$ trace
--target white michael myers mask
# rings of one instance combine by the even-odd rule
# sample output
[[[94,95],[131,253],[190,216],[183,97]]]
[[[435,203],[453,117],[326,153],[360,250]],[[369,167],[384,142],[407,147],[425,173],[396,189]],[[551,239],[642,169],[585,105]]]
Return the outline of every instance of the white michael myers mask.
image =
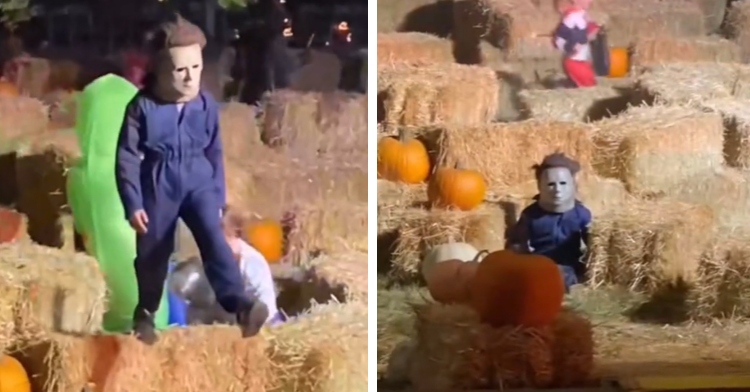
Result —
[[[202,49],[200,45],[196,44],[195,45],[176,47],[167,49],[164,54],[158,66],[158,76],[159,92],[162,98],[172,101],[179,102],[186,102],[197,96],[200,90],[203,65]]]
[[[570,170],[562,167],[554,167],[543,171],[538,181],[539,201],[541,207],[545,210],[552,212],[562,213],[571,210],[575,207],[576,195],[577,189],[575,179]]]

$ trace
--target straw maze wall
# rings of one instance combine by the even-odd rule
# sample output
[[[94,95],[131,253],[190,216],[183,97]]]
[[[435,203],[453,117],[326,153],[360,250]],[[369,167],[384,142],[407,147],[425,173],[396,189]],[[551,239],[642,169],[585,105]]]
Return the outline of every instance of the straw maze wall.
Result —
[[[485,205],[473,212],[432,212],[421,207],[426,201],[425,188],[380,182],[378,202],[379,272],[387,274],[392,282],[419,282],[419,261],[429,246],[450,241],[467,241],[482,249],[501,249],[504,245],[503,233],[537,192],[529,167],[551,152],[560,150],[578,159],[584,168],[579,177],[579,196],[594,213],[595,221],[589,256],[590,286],[621,286],[644,297],[643,308],[675,308],[672,321],[750,315],[745,299],[750,287],[744,276],[750,261],[744,244],[748,236],[748,132],[748,67],[739,63],[739,55],[745,51],[735,31],[744,31],[743,25],[750,1],[737,1],[726,12],[735,34],[732,41],[716,41],[733,49],[733,56],[721,57],[714,48],[704,50],[705,30],[699,35],[684,33],[652,37],[632,37],[656,45],[677,45],[684,54],[666,51],[639,66],[639,46],[634,46],[631,60],[635,65],[626,79],[601,79],[598,87],[582,89],[526,88],[510,99],[491,65],[459,65],[444,56],[445,41],[413,33],[382,34],[385,51],[379,51],[378,88],[382,101],[382,116],[379,120],[380,137],[390,137],[403,130],[423,141],[430,151],[433,167],[458,163],[482,173],[491,187]],[[508,122],[498,122],[498,109],[513,100],[523,103],[523,114]]]
[[[127,338],[97,339],[106,305],[107,286],[95,260],[82,252],[82,240],[74,235],[73,222],[67,203],[66,184],[68,171],[82,155],[73,128],[76,104],[63,116],[56,110],[60,102],[48,97],[0,97],[0,184],[0,206],[22,213],[23,233],[11,244],[0,244],[0,279],[7,290],[0,301],[0,351],[14,353],[31,374],[33,391],[79,391],[87,381],[97,382],[97,390],[169,390],[192,391],[215,389],[331,390],[362,390],[366,377],[341,364],[333,373],[345,383],[330,386],[327,365],[340,362],[314,341],[300,341],[296,334],[326,337],[341,342],[336,354],[359,367],[366,349],[366,311],[367,283],[366,98],[360,94],[278,91],[269,100],[265,116],[258,118],[251,107],[235,103],[226,104],[220,115],[230,205],[253,219],[262,218],[277,220],[290,213],[294,218],[286,239],[284,263],[273,268],[280,288],[279,307],[292,315],[305,314],[305,320],[249,342],[241,341],[234,329],[213,328],[170,332],[154,353],[143,352]],[[188,373],[142,377],[138,386],[129,377],[146,370],[133,365],[147,366],[149,356],[154,370],[170,358],[183,357],[190,361],[174,365],[188,369],[199,365],[202,370],[192,370],[193,385],[184,385]],[[198,254],[188,231],[180,242],[179,257],[187,259]],[[310,317],[311,302],[326,303],[333,299],[343,304],[319,306]],[[236,353],[235,364],[220,365],[227,351]],[[111,363],[114,370],[96,368],[96,362]],[[299,376],[299,367],[309,368],[308,376]],[[212,348],[219,342],[229,346],[223,351]],[[271,357],[289,365],[272,366]],[[227,380],[227,385],[214,385],[216,378]],[[338,319],[346,319],[347,326],[336,327]],[[350,340],[337,336],[346,329]]]

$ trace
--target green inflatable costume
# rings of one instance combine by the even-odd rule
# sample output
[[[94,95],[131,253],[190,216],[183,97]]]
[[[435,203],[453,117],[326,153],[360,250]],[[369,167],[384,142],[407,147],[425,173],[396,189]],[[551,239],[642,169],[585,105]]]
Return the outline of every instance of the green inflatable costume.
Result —
[[[87,252],[96,258],[105,277],[109,291],[108,311],[104,317],[104,330],[110,332],[126,332],[131,329],[133,313],[138,299],[138,291],[134,268],[134,261],[136,253],[134,232],[124,217],[124,211],[115,182],[115,166],[117,141],[127,105],[137,94],[137,88],[126,80],[118,76],[110,74],[99,78],[86,87],[79,97],[76,125],[76,131],[82,156],[76,165],[69,171],[67,188],[69,203],[73,212],[76,230],[86,238]],[[168,306],[165,294],[155,319],[157,328],[167,328]]]

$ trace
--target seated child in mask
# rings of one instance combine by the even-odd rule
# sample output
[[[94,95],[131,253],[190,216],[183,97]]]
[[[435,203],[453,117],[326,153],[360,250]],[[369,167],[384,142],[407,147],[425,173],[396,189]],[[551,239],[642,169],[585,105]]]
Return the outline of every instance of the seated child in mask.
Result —
[[[546,256],[557,263],[563,276],[566,291],[583,280],[586,272],[584,257],[588,243],[588,231],[592,218],[591,212],[576,198],[577,189],[575,176],[580,169],[580,164],[559,152],[545,157],[541,163],[533,167],[536,176],[539,194],[535,197],[535,202],[523,210],[519,220],[512,229],[508,240],[510,248],[519,253],[531,253]]]
[[[269,266],[263,255],[241,238],[242,231],[245,226],[243,217],[227,208],[223,216],[223,229],[228,243],[239,265],[246,292],[252,300],[261,301],[268,307],[269,316],[265,324],[273,326],[285,322],[284,316],[278,311],[276,301],[276,294],[274,280]]]

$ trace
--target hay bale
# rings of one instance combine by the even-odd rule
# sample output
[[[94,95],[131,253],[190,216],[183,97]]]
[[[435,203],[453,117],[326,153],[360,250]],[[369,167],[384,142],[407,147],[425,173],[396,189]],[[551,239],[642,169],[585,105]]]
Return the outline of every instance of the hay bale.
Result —
[[[668,62],[715,62],[734,63],[740,61],[740,48],[736,43],[719,37],[680,38],[665,36],[638,37],[633,46],[633,54],[631,60],[631,65],[637,68],[641,68]]]
[[[632,99],[632,91],[608,86],[598,86],[589,88],[569,89],[548,89],[524,90],[519,94],[524,108],[524,117],[533,119],[551,121],[579,121],[590,122],[613,116],[625,111]]]
[[[743,62],[750,62],[750,1],[744,0],[732,1],[726,15],[726,33],[740,48]]]
[[[609,14],[609,19],[606,24],[609,45],[627,47],[634,43],[639,37],[648,36],[668,36],[693,38],[707,35],[703,10],[699,4],[692,0],[674,0],[670,1],[644,0],[624,2],[614,0],[595,2],[593,7],[595,11],[601,11]]]
[[[27,141],[17,150],[16,167],[16,172],[19,194],[18,209],[28,217],[29,227],[29,234],[32,240],[40,244],[58,248],[64,245],[62,230],[58,222],[63,213],[68,212],[66,189],[66,180],[67,170],[80,155],[76,133],[72,130],[59,130],[38,135]]]
[[[266,354],[267,344],[262,336],[244,340],[236,327],[218,326],[200,326],[185,328],[171,329],[163,333],[159,342],[150,348],[131,336],[113,335],[92,335],[79,337],[70,335],[52,334],[33,340],[18,341],[12,352],[30,373],[33,390],[77,392],[89,388],[104,391],[126,390],[159,391],[174,391],[239,390],[264,391],[270,370]]]
[[[673,63],[653,66],[639,76],[637,81],[638,101],[649,103],[663,103],[673,105],[697,105],[712,99],[728,98],[735,97],[741,99],[750,98],[750,67],[741,64],[708,62],[694,62],[690,63]]]
[[[302,160],[313,160],[320,155],[334,155],[338,153],[356,151],[367,152],[367,97],[362,94],[339,92],[317,93],[309,93],[286,90],[272,92],[266,103],[264,117],[262,121],[261,140],[268,145],[275,147],[284,147],[290,155]]]
[[[701,260],[700,269],[700,276],[695,289],[694,295],[691,299],[691,316],[700,320],[706,320],[716,318],[727,318],[746,317],[750,316],[750,303],[748,299],[750,295],[750,282],[748,278],[750,274],[750,247],[748,243],[749,236],[746,230],[722,230],[719,235],[715,238]]]
[[[95,259],[85,254],[64,251],[23,242],[0,245],[0,278],[9,298],[15,298],[15,309],[14,313],[16,332],[21,337],[30,337],[49,331],[75,333],[91,333],[100,330],[105,307],[106,284]]]
[[[368,252],[368,230],[367,226],[368,208],[366,203],[356,202],[347,202],[340,200],[335,202],[319,202],[294,209],[295,218],[298,226],[296,230],[290,233],[287,252],[294,264],[305,264],[317,255],[322,253],[333,254],[344,251],[353,250]]]
[[[314,259],[310,262],[311,278],[302,284],[300,298],[309,306],[312,300],[317,303],[324,303],[334,300],[342,303],[352,301],[367,303],[368,287],[368,274],[367,253],[359,251],[349,251],[340,253],[323,255]]]
[[[685,285],[692,286],[697,280],[699,263],[701,256],[708,246],[715,230],[715,219],[712,210],[707,206],[670,201],[648,201],[630,203],[605,215],[598,216],[593,223],[590,242],[589,275],[591,284],[595,286],[610,284],[626,286],[632,291],[650,294],[657,294],[668,288]]]
[[[432,300],[427,289],[414,286],[393,287],[387,288],[387,281],[378,276],[377,305],[377,361],[379,374],[389,367],[398,367],[401,381],[408,381],[408,365],[412,363],[410,359],[404,366],[391,366],[391,362],[399,362],[401,358],[393,358],[397,355],[396,351],[399,345],[416,341],[416,332],[415,327],[416,315],[413,309],[413,304],[423,304]],[[411,353],[401,353],[407,356]]]
[[[378,67],[378,97],[383,100],[385,129],[390,131],[400,126],[421,126],[444,123],[462,125],[475,125],[487,123],[495,118],[499,97],[499,86],[495,72],[491,68],[454,64],[436,64],[431,66],[419,67],[400,66],[387,68]]]
[[[438,144],[438,160],[442,165],[453,167],[459,162],[462,166],[476,170],[483,174],[490,187],[507,187],[528,181],[533,175],[531,167],[541,161],[544,156],[557,151],[563,152],[579,161],[584,171],[590,168],[594,147],[590,138],[594,128],[585,123],[528,120],[523,122],[507,123],[498,123],[472,127],[448,125],[432,130]]]
[[[8,98],[3,96],[0,100],[0,135],[0,181],[3,185],[0,189],[0,204],[7,205],[15,205],[18,200],[18,191],[16,177],[16,149],[20,140],[24,138],[29,138],[46,130],[49,122],[49,115],[47,107],[40,101],[32,98],[24,97]]]
[[[665,196],[671,199],[687,203],[709,206],[713,210],[716,220],[716,224],[721,228],[731,229],[745,227],[750,219],[750,176],[745,172],[730,168],[721,168],[689,177],[668,190]]]
[[[747,108],[750,103],[750,100],[744,99],[726,98],[706,101],[699,105],[703,108],[721,114],[724,122],[724,155],[725,161],[728,166],[742,169],[746,169],[750,168],[750,113],[747,113]]]
[[[225,158],[231,160],[245,160],[250,158],[252,153],[251,146],[260,144],[260,134],[256,118],[256,111],[254,107],[240,103],[234,102],[230,102],[223,105],[219,113],[219,122]]]
[[[682,107],[654,106],[652,107],[634,107],[614,118],[598,122],[593,139],[597,150],[594,166],[600,175],[621,179],[630,193],[661,194],[686,178],[698,173],[720,167],[723,162],[723,125],[721,117],[715,113],[706,113],[696,109]]]
[[[274,370],[265,390],[283,392],[363,392],[367,390],[367,354],[368,346],[367,305],[358,301],[345,304],[333,303],[315,306],[307,313],[299,316],[278,327],[269,330],[270,347],[268,353]]]
[[[67,129],[75,127],[77,112],[77,107],[79,92],[63,90],[56,90],[46,94],[40,98],[43,103],[49,107],[49,129],[54,130],[63,129]]]
[[[506,218],[505,211],[497,206],[488,203],[472,211],[428,210],[417,207],[406,208],[401,214],[403,219],[398,230],[398,238],[393,253],[392,264],[388,276],[395,281],[413,282],[422,280],[420,269],[421,261],[428,250],[434,246],[445,243],[458,242],[466,242],[472,244],[479,250],[486,249],[492,251],[504,249],[504,236],[506,228]]]
[[[452,63],[455,61],[453,55],[452,42],[433,35],[421,33],[379,33],[377,37],[377,66],[405,64],[418,66],[421,65],[431,65],[437,63]]]
[[[378,179],[377,183],[378,187],[377,207],[378,233],[383,233],[397,229],[403,220],[403,213],[409,208],[426,205],[427,201],[427,189],[425,184],[412,185],[392,182],[386,180]]]
[[[585,385],[593,368],[593,330],[591,324],[583,317],[574,313],[563,313],[551,326],[539,328],[506,327],[496,328],[480,323],[478,314],[466,306],[431,303],[415,307],[417,336],[416,348],[412,353],[411,382],[419,391],[450,391],[459,389],[502,388],[538,388]]]

